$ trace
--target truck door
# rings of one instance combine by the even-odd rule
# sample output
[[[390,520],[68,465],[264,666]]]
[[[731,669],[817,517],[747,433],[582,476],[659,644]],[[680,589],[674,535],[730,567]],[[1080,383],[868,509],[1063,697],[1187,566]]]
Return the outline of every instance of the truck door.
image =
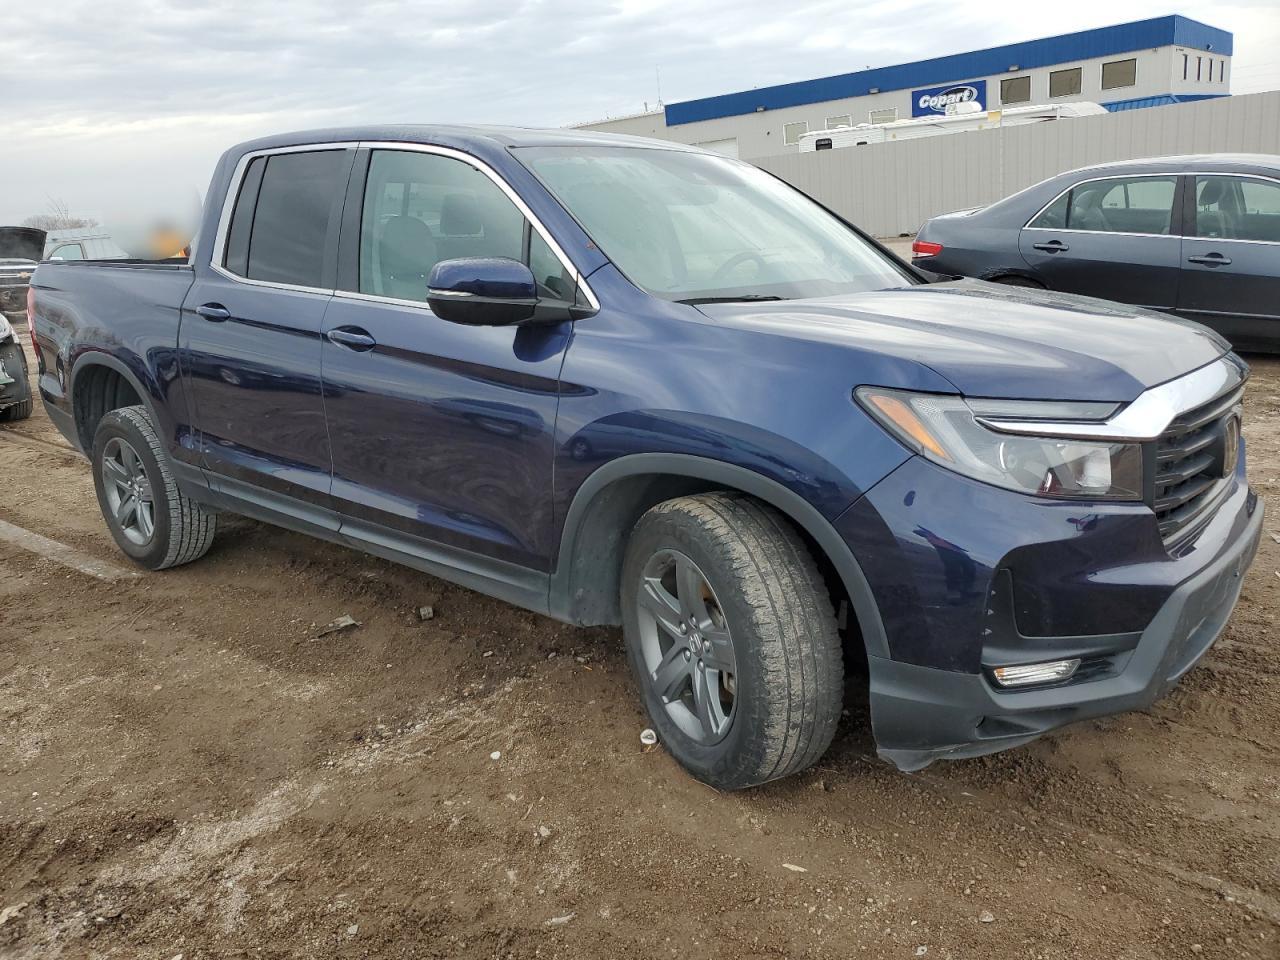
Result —
[[[1183,262],[1177,312],[1215,328],[1241,347],[1271,348],[1280,334],[1280,181],[1255,176],[1197,175],[1189,186],[1186,207],[1187,231],[1182,243]]]
[[[1019,251],[1025,261],[1051,289],[1170,311],[1176,304],[1181,247],[1175,216],[1178,179],[1177,175],[1114,177],[1081,182],[1059,196],[1028,223],[1019,236]]]
[[[333,501],[343,518],[342,532],[361,542],[391,545],[402,552],[428,554],[442,546],[545,571],[552,553],[552,459],[559,372],[573,325],[498,327],[464,326],[437,318],[425,302],[428,276],[437,261],[470,257],[502,257],[529,262],[544,296],[571,300],[575,291],[572,275],[496,180],[454,152],[387,148],[362,153],[346,204],[337,293],[324,318],[324,388],[333,458]]]
[[[328,513],[331,460],[320,381],[321,322],[332,295],[337,236],[344,194],[355,151],[338,144],[247,156],[233,181],[210,259],[196,268],[197,278],[184,303],[179,342],[180,363],[188,388],[202,463],[219,489],[296,511],[307,502],[319,512],[312,519],[336,530],[337,521]]]

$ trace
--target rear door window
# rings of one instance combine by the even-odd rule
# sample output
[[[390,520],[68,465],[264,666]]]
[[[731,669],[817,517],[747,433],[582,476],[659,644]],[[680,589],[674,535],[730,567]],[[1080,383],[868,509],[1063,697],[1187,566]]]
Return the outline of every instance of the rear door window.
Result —
[[[230,272],[256,280],[313,288],[323,288],[326,251],[334,239],[352,156],[351,151],[333,149],[275,154],[254,159],[246,169],[229,228],[223,265]]]
[[[1027,225],[1034,228],[1067,229],[1075,231],[1162,235],[1170,234],[1177,180],[1176,176],[1145,176],[1086,181],[1076,185],[1049,205]]]

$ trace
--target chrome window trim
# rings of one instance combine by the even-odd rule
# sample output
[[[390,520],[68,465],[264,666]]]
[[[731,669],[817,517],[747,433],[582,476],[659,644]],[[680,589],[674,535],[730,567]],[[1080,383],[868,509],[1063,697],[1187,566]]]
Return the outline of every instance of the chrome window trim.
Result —
[[[1209,364],[1178,378],[1148,389],[1105,422],[1034,421],[991,417],[977,417],[978,421],[988,428],[1002,433],[1073,439],[1143,442],[1157,439],[1178,416],[1240,386],[1245,381],[1245,374],[1239,365],[1227,355]]]
[[[247,285],[295,292],[328,295],[334,293],[333,289],[259,280],[242,276],[227,269],[222,265],[230,222],[248,165],[255,159],[259,157],[293,153],[356,149],[360,145],[356,141],[306,144],[269,148],[250,152],[242,155],[233,174],[225,196],[208,265],[217,274],[233,281]]]
[[[507,196],[548,246],[585,296],[592,309],[600,310],[600,303],[584,276],[564,251],[550,232],[535,215],[518,193],[508,184],[504,178],[486,163],[473,155],[453,148],[400,141],[362,141],[360,147],[371,151],[390,150],[438,155],[466,163],[485,175]],[[400,300],[379,295],[359,292],[359,299],[371,299],[425,306],[425,302]],[[349,294],[354,292],[338,290],[334,294]]]
[[[1262,181],[1280,186],[1280,177],[1274,177],[1263,174],[1224,172],[1205,172],[1204,171],[1184,174],[1190,177],[1230,177],[1240,179],[1250,179]],[[1257,240],[1244,238],[1215,238],[1184,234],[1182,235],[1185,239],[1213,243],[1243,243],[1262,244],[1274,246],[1280,245],[1280,241]]]
[[[1042,232],[1055,233],[1085,234],[1101,236],[1119,236],[1153,238],[1169,239],[1180,241],[1184,237],[1179,234],[1158,234],[1112,231],[1083,230],[1063,228],[1059,229],[1043,227],[1027,227],[1022,229]],[[1199,238],[1186,238],[1190,240]]]
[[[1262,174],[1215,171],[1178,172],[1127,173],[1088,178],[1068,185],[1040,208],[1028,219],[1021,229],[1052,232],[1141,237],[1175,237],[1185,239],[1213,241],[1218,240],[1233,242],[1270,244],[1275,245],[1277,241],[1247,240],[1231,240],[1227,238],[1205,238],[1184,234],[1159,234],[1080,230],[1064,228],[1032,227],[1031,223],[1065,194],[1079,185],[1107,180],[1149,177],[1189,177],[1218,176],[1260,180],[1280,185],[1280,178]]]
[[[1146,237],[1177,237],[1181,235],[1171,233],[1153,234],[1087,230],[1077,230],[1065,228],[1032,227],[1031,223],[1064,195],[1075,188],[1086,184],[1112,180],[1171,177],[1175,180],[1175,203],[1177,198],[1177,178],[1186,174],[1175,172],[1156,172],[1154,173],[1128,173],[1094,177],[1090,177],[1070,184],[1064,188],[1040,208],[1029,218],[1021,229],[1030,229],[1054,232],[1063,232]],[[1174,212],[1171,206],[1171,221]]]
[[[252,279],[227,270],[222,264],[230,222],[247,167],[255,158],[279,154],[328,150],[368,149],[372,151],[382,149],[433,154],[467,163],[488,177],[512,202],[545,242],[583,293],[592,308],[599,311],[600,303],[584,276],[576,267],[552,235],[513,188],[486,163],[473,155],[452,148],[401,141],[344,141],[324,143],[312,143],[262,149],[242,155],[233,174],[224,199],[213,246],[209,257],[209,266],[216,273],[235,282],[261,287],[418,307],[429,309],[425,302],[325,287],[313,287]]]

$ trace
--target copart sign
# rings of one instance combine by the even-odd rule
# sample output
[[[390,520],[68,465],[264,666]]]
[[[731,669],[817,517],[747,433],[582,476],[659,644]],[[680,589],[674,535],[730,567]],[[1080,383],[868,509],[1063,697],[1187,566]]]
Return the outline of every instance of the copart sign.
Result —
[[[984,108],[986,101],[986,80],[977,80],[968,82],[915,90],[912,94],[912,117],[946,115],[948,105],[962,103],[975,103]]]

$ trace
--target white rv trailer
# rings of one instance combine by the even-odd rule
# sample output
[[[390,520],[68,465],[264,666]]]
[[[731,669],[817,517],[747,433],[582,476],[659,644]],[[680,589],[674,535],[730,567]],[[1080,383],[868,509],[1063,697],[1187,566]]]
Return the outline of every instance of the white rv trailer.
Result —
[[[978,104],[970,102],[949,105],[945,116],[915,118],[877,124],[866,123],[810,132],[799,138],[799,152],[805,152],[871,144],[1007,126],[1015,126],[1085,116],[1105,114],[1108,110],[1096,103],[1082,102],[1012,107],[999,111],[983,111]]]

